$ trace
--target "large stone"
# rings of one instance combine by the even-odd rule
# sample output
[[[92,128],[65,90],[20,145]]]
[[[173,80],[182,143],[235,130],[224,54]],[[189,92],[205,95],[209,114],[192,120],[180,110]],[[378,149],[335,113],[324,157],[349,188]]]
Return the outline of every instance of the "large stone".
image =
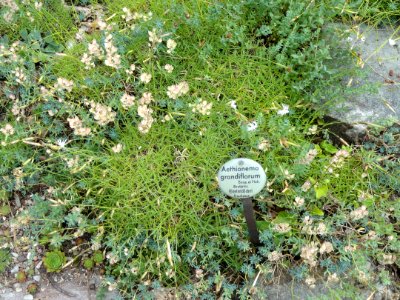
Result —
[[[360,93],[346,94],[344,101],[334,101],[333,105],[329,108],[328,118],[342,122],[342,126],[338,132],[348,140],[357,142],[357,138],[366,129],[368,125],[374,124],[388,126],[400,120],[400,33],[395,31],[391,28],[373,28],[366,26],[360,26],[358,33],[353,33],[344,44],[352,48],[358,58],[358,63],[354,65],[354,68],[360,68],[364,76],[356,77],[348,77],[343,84],[347,90],[354,89],[360,89]],[[389,40],[397,41],[395,45],[391,44]],[[337,67],[341,67],[341,61]],[[348,126],[343,127],[343,123]]]

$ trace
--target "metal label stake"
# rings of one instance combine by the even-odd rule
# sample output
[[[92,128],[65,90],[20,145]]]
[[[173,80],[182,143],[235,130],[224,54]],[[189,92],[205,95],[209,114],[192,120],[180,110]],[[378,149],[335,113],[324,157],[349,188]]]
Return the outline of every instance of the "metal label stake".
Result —
[[[255,245],[259,245],[260,243],[259,237],[259,233],[257,229],[255,217],[252,200],[251,198],[244,198],[246,199],[242,199],[244,214],[248,228],[248,231],[251,243]]]
[[[229,161],[222,166],[218,174],[218,181],[220,189],[229,196],[242,200],[244,214],[248,228],[249,235],[251,243],[256,246],[260,244],[259,235],[256,224],[255,216],[253,207],[252,198],[262,190],[266,183],[266,175],[261,165],[253,160],[245,158],[238,158]]]

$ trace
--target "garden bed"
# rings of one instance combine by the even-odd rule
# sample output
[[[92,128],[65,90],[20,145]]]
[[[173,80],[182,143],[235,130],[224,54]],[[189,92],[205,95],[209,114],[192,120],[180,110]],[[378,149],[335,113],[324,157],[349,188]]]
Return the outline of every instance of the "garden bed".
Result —
[[[1,228],[0,270],[4,275],[3,285],[34,281],[35,276],[82,268],[102,277],[102,290],[116,290],[124,298],[150,298],[161,289],[176,289],[176,296],[199,299],[262,297],[267,293],[260,282],[274,282],[281,273],[314,289],[324,280],[335,296],[357,297],[358,292],[387,290],[391,297],[399,296],[395,284],[398,280],[399,180],[399,128],[370,128],[363,144],[353,145],[335,136],[324,118],[325,108],[315,106],[322,97],[334,99],[344,87],[339,82],[348,75],[328,62],[341,58],[354,62],[354,70],[360,67],[349,51],[336,48],[342,36],[325,41],[321,30],[326,22],[340,19],[344,22],[376,21],[372,9],[382,12],[382,20],[396,25],[398,16],[395,2],[365,6],[339,1],[255,1],[251,0],[209,4],[201,1],[178,3],[108,1],[84,6],[52,0],[41,2],[28,1],[21,6],[11,2],[2,8],[0,48],[0,157],[0,205]],[[261,245],[257,248],[250,244],[240,201],[225,196],[218,188],[217,172],[226,161],[239,157],[251,158],[264,166],[268,184],[254,200]]]

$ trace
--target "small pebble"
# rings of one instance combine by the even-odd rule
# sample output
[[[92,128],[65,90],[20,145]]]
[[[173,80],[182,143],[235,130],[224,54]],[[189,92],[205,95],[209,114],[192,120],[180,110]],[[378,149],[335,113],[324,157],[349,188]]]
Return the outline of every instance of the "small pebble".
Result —
[[[39,269],[41,267],[42,263],[42,261],[38,261],[40,262],[34,267],[37,269]]]
[[[22,290],[20,283],[15,283],[13,286],[15,291],[17,292],[21,292]]]
[[[34,300],[33,295],[27,294],[29,295],[25,295],[23,298],[23,300],[33,300],[33,298]]]
[[[33,279],[37,282],[39,282],[41,280],[41,276],[40,275],[37,275],[33,276]]]
[[[15,265],[10,271],[13,275],[14,274],[18,272],[19,270],[19,265]]]

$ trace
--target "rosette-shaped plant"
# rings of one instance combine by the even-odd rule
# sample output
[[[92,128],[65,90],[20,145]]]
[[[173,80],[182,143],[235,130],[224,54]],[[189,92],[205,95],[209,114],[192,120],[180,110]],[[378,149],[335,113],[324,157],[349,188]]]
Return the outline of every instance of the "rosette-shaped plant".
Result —
[[[44,259],[43,257],[43,262],[45,267],[48,272],[59,272],[66,261],[66,258],[64,253],[59,250],[55,250],[55,251],[48,252],[46,253]]]

